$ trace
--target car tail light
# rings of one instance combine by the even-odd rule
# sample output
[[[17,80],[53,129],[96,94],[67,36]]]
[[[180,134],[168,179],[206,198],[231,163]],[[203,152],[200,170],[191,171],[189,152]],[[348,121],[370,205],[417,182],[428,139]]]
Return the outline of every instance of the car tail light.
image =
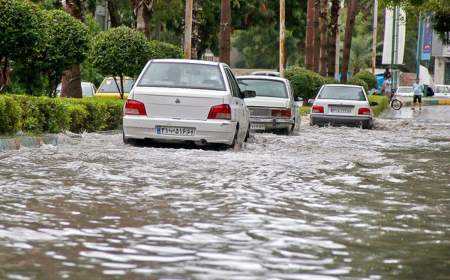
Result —
[[[312,108],[312,113],[324,113],[324,107],[319,105],[314,105]]]
[[[227,104],[220,104],[222,105],[218,105],[211,107],[210,111],[208,115],[208,119],[220,119],[231,120],[231,107]]]
[[[361,107],[363,108],[359,108],[358,113],[360,115],[370,115],[370,109],[365,107]]]
[[[291,110],[289,109],[273,109],[272,112],[272,117],[279,117],[290,118],[291,116]]]
[[[128,99],[125,105],[124,115],[146,115],[146,111],[144,103],[135,100],[129,99]]]

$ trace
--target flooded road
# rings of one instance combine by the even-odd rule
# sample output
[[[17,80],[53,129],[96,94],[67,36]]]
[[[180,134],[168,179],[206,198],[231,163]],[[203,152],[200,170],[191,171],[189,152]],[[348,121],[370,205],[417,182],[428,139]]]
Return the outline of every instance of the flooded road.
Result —
[[[450,124],[445,122],[422,123],[409,119],[377,121],[377,130],[369,131],[353,128],[319,128],[303,126],[300,136],[289,137],[257,133],[241,152],[123,146],[120,134],[86,134],[79,136],[61,136],[59,145],[16,151],[0,151],[0,279],[96,279],[107,278],[142,279],[450,279]]]

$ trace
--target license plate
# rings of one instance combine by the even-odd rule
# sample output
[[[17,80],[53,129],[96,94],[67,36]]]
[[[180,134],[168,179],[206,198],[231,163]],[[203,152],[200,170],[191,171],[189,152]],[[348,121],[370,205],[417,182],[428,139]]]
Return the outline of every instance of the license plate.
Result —
[[[330,112],[333,113],[351,113],[352,111],[352,107],[342,106],[329,106]]]
[[[251,129],[254,130],[265,130],[265,125],[263,124],[251,124]]]
[[[165,135],[184,136],[194,136],[196,131],[195,128],[175,127],[169,127],[159,126],[157,127],[156,128],[156,134],[161,135]]]

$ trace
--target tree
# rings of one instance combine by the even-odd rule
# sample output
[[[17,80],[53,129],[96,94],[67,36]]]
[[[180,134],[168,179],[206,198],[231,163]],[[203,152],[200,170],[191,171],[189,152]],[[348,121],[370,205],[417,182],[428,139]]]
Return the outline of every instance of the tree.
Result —
[[[350,55],[352,41],[353,29],[354,27],[356,14],[358,13],[358,0],[349,0],[347,8],[347,17],[345,29],[344,42],[343,52],[342,71],[341,81],[345,83],[347,81],[347,77]]]
[[[328,71],[327,75],[330,77],[335,77],[336,51],[336,40],[339,26],[338,19],[339,21],[340,0],[331,0],[332,4],[331,5],[330,15],[330,19],[328,27],[328,51],[327,49],[328,57]]]
[[[307,21],[305,43],[305,65],[306,69],[311,70],[313,69],[314,57],[314,25],[315,7],[314,2],[315,4],[315,0],[308,0],[307,3]]]
[[[119,27],[110,29],[97,35],[93,40],[89,54],[89,58],[92,64],[98,71],[104,75],[109,75],[113,76],[122,99],[124,93],[123,84],[123,80],[125,76],[136,77],[145,65],[147,61],[151,58],[149,45],[143,33],[134,30],[127,27]],[[119,77],[119,82],[115,79]]]
[[[319,69],[322,76],[326,76],[328,68],[327,69],[328,57],[327,48],[328,46],[327,35],[328,19],[327,21],[328,5],[328,0],[321,0],[320,15],[320,65]]]
[[[9,81],[10,61],[13,60],[18,62],[26,60],[36,49],[42,46],[41,34],[42,22],[42,16],[38,7],[27,1],[17,0],[0,0],[0,86],[0,92],[5,88]]]
[[[49,93],[51,97],[54,94],[57,84],[61,79],[64,70],[78,64],[78,80],[73,83],[80,85],[80,92],[69,91],[69,93],[64,96],[81,97],[81,87],[79,69],[79,64],[85,59],[88,46],[88,29],[83,23],[61,10],[44,11],[46,18],[46,32],[47,38],[46,47],[42,53],[38,55],[42,63],[41,68],[48,78],[49,82]],[[64,84],[62,88],[64,91]]]
[[[143,33],[147,39],[150,39],[151,35],[150,31],[150,22],[153,10],[154,2],[154,0],[131,0],[131,2],[136,19],[136,30],[137,30]]]
[[[371,42],[366,36],[362,35],[354,38],[353,37],[351,51],[350,63],[352,70],[352,74],[355,75],[361,70],[363,70],[368,67],[371,60],[371,53],[367,51],[371,48]]]
[[[64,72],[62,77],[61,96],[66,97],[82,98],[81,81],[81,72],[79,64],[74,64],[68,69]],[[64,7],[67,13],[82,22],[84,21],[83,8],[84,10],[84,0],[66,0]]]
[[[319,72],[320,62],[320,37],[319,28],[320,8],[320,1],[322,0],[315,0],[315,6],[314,27],[314,50],[313,71],[318,73]]]
[[[219,45],[220,43],[219,51],[220,61],[229,65],[230,64],[231,36],[231,5],[230,0],[221,0],[221,10],[220,33],[220,38]]]

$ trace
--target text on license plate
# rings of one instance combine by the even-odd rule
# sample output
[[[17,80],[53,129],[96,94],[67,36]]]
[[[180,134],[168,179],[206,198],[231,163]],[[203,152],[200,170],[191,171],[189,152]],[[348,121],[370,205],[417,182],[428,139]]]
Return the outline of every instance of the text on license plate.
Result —
[[[161,135],[166,135],[185,136],[194,136],[196,131],[195,128],[175,127],[169,127],[159,126],[157,127],[156,128],[156,134]]]
[[[251,129],[254,130],[265,130],[265,125],[263,124],[251,124]]]
[[[330,106],[329,109],[330,107],[330,112],[335,113],[351,113],[352,111],[352,107],[336,106]]]

